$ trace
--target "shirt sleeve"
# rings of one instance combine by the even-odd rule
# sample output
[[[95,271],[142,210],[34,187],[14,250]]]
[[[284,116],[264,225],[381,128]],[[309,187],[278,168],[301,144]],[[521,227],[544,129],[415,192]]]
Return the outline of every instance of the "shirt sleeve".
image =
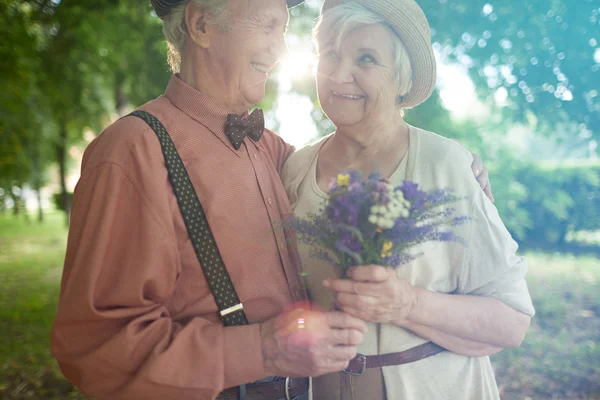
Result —
[[[105,162],[84,172],[75,193],[59,306],[51,337],[51,348],[65,376],[85,393],[96,398],[123,399],[213,399],[222,389],[264,378],[259,330],[258,325],[223,327],[217,318],[211,321],[199,317],[183,322],[174,321],[166,305],[177,285],[180,261],[176,240],[157,211],[119,165]]]
[[[467,243],[465,262],[463,266],[460,293],[493,297],[515,309],[533,317],[535,312],[525,279],[528,267],[526,259],[516,254],[518,247],[503,223],[495,207],[484,194],[481,190],[475,190],[469,215],[472,219],[470,223],[470,234]]]

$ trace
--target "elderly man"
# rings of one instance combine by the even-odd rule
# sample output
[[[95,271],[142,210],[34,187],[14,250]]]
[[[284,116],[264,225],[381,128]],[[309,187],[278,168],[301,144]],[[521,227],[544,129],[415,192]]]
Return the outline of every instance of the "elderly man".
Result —
[[[219,398],[243,396],[275,399],[300,395],[308,390],[308,379],[283,380],[236,387],[270,377],[306,377],[344,369],[353,356],[367,326],[361,321],[339,312],[326,314],[326,332],[315,345],[300,349],[278,334],[282,312],[293,303],[307,300],[298,259],[290,234],[277,226],[291,210],[278,174],[292,148],[272,132],[259,127],[258,137],[246,125],[261,122],[258,110],[246,120],[239,116],[263,99],[268,73],[287,50],[283,38],[289,18],[285,0],[200,0],[184,1],[154,1],[155,10],[164,21],[164,32],[174,47],[171,54],[181,54],[180,74],[173,76],[164,95],[139,108],[157,118],[173,143],[202,206],[228,276],[209,276],[219,265],[200,265],[194,238],[203,246],[211,240],[205,231],[194,231],[196,208],[191,213],[192,223],[188,224],[185,206],[180,209],[176,195],[169,179],[182,171],[168,164],[172,154],[146,121],[131,115],[110,125],[86,150],[75,195],[59,307],[51,338],[52,350],[65,376],[86,394],[104,399],[213,399],[228,388]],[[238,297],[242,306],[221,307],[229,296]],[[229,280],[235,290],[218,301]],[[253,139],[241,137],[246,131]],[[290,7],[300,1],[287,1]]]
[[[170,46],[170,62],[179,73],[172,76],[164,95],[140,107],[135,113],[112,124],[87,148],[75,194],[59,307],[51,338],[52,351],[66,377],[85,393],[100,399],[275,399],[302,395],[308,391],[308,377],[342,370],[355,355],[366,328],[365,323],[341,312],[327,312],[317,333],[308,332],[302,347],[281,332],[289,318],[284,311],[292,304],[307,300],[297,255],[290,232],[277,227],[291,210],[278,174],[293,148],[263,126],[261,110],[246,115],[249,108],[263,99],[268,74],[286,50],[283,36],[289,19],[287,7],[302,2],[290,0],[152,0],[156,13],[164,21],[164,31]]]

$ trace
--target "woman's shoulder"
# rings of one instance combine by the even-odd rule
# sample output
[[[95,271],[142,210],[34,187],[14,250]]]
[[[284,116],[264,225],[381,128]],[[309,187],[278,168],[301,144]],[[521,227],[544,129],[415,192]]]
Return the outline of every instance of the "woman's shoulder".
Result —
[[[410,128],[413,132],[413,136],[417,139],[419,149],[424,162],[430,160],[443,165],[448,164],[455,165],[457,161],[468,163],[469,167],[472,162],[473,158],[472,154],[458,142],[454,140],[436,133],[420,128],[411,126]]]
[[[471,165],[473,161],[473,154],[456,141],[435,133],[419,128],[411,126],[412,133],[411,137],[414,141],[416,156],[418,163],[422,166],[426,166],[431,169],[462,176],[468,176],[472,177]]]
[[[458,194],[470,197],[477,194],[479,186],[473,175],[471,167],[473,160],[473,155],[459,143],[435,133],[411,126],[411,134],[412,146],[409,169],[413,179],[417,179],[426,187],[442,187],[451,188]]]

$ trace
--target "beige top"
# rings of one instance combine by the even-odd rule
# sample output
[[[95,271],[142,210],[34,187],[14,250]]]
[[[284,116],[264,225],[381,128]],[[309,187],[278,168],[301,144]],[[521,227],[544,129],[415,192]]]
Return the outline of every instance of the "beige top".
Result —
[[[504,226],[495,208],[479,187],[471,172],[472,155],[453,141],[415,127],[410,127],[410,146],[407,154],[389,180],[396,185],[405,179],[417,182],[426,190],[438,188],[453,188],[456,194],[467,198],[456,204],[458,215],[469,215],[473,221],[455,229],[456,233],[467,241],[467,246],[456,243],[433,243],[425,244],[414,250],[425,254],[413,262],[397,269],[398,276],[413,285],[442,293],[456,293],[491,296],[532,317],[534,310],[524,277],[527,270],[526,260],[515,254],[518,247]],[[387,396],[388,400],[427,399],[498,399],[499,395],[489,357],[468,357],[445,352],[414,363],[383,368]],[[282,178],[296,217],[318,212],[326,196],[316,185],[316,167],[318,152],[326,138],[293,154],[284,165]],[[359,352],[366,355],[381,354],[406,350],[427,341],[409,331],[391,324],[376,326],[372,324]],[[323,307],[331,307],[332,297],[321,285],[323,279],[333,274],[333,268],[326,263],[310,258],[307,248],[301,246],[300,253],[307,276],[306,281],[310,296]]]

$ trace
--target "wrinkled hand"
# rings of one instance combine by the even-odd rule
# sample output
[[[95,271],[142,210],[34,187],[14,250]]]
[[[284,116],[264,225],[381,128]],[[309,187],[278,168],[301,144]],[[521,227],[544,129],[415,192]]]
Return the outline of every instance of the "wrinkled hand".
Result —
[[[488,198],[493,202],[495,201],[492,191],[491,184],[489,180],[489,172],[487,168],[483,163],[482,159],[476,154],[471,152],[474,158],[473,162],[471,166],[473,173],[477,180],[480,186]]]
[[[375,265],[353,267],[348,272],[349,279],[327,280],[323,282],[324,286],[329,288],[334,292],[337,303],[341,310],[364,321],[379,323],[398,323],[408,318],[411,311],[417,300],[417,293],[411,285],[397,277],[396,272],[391,268]]]
[[[341,371],[347,367],[350,360],[357,355],[357,345],[361,343],[367,330],[366,323],[343,312],[326,312],[308,311],[303,314],[293,313],[285,313],[260,325],[260,329],[264,369],[267,376],[282,376],[295,377],[318,376],[328,373]]]
[[[489,180],[489,172],[487,168],[484,164],[480,156],[475,153],[471,152],[473,157],[473,161],[471,167],[473,173],[479,184],[481,188],[489,199],[493,202],[495,201],[492,191],[491,184]],[[462,146],[462,143],[456,139],[451,139],[456,142]]]

